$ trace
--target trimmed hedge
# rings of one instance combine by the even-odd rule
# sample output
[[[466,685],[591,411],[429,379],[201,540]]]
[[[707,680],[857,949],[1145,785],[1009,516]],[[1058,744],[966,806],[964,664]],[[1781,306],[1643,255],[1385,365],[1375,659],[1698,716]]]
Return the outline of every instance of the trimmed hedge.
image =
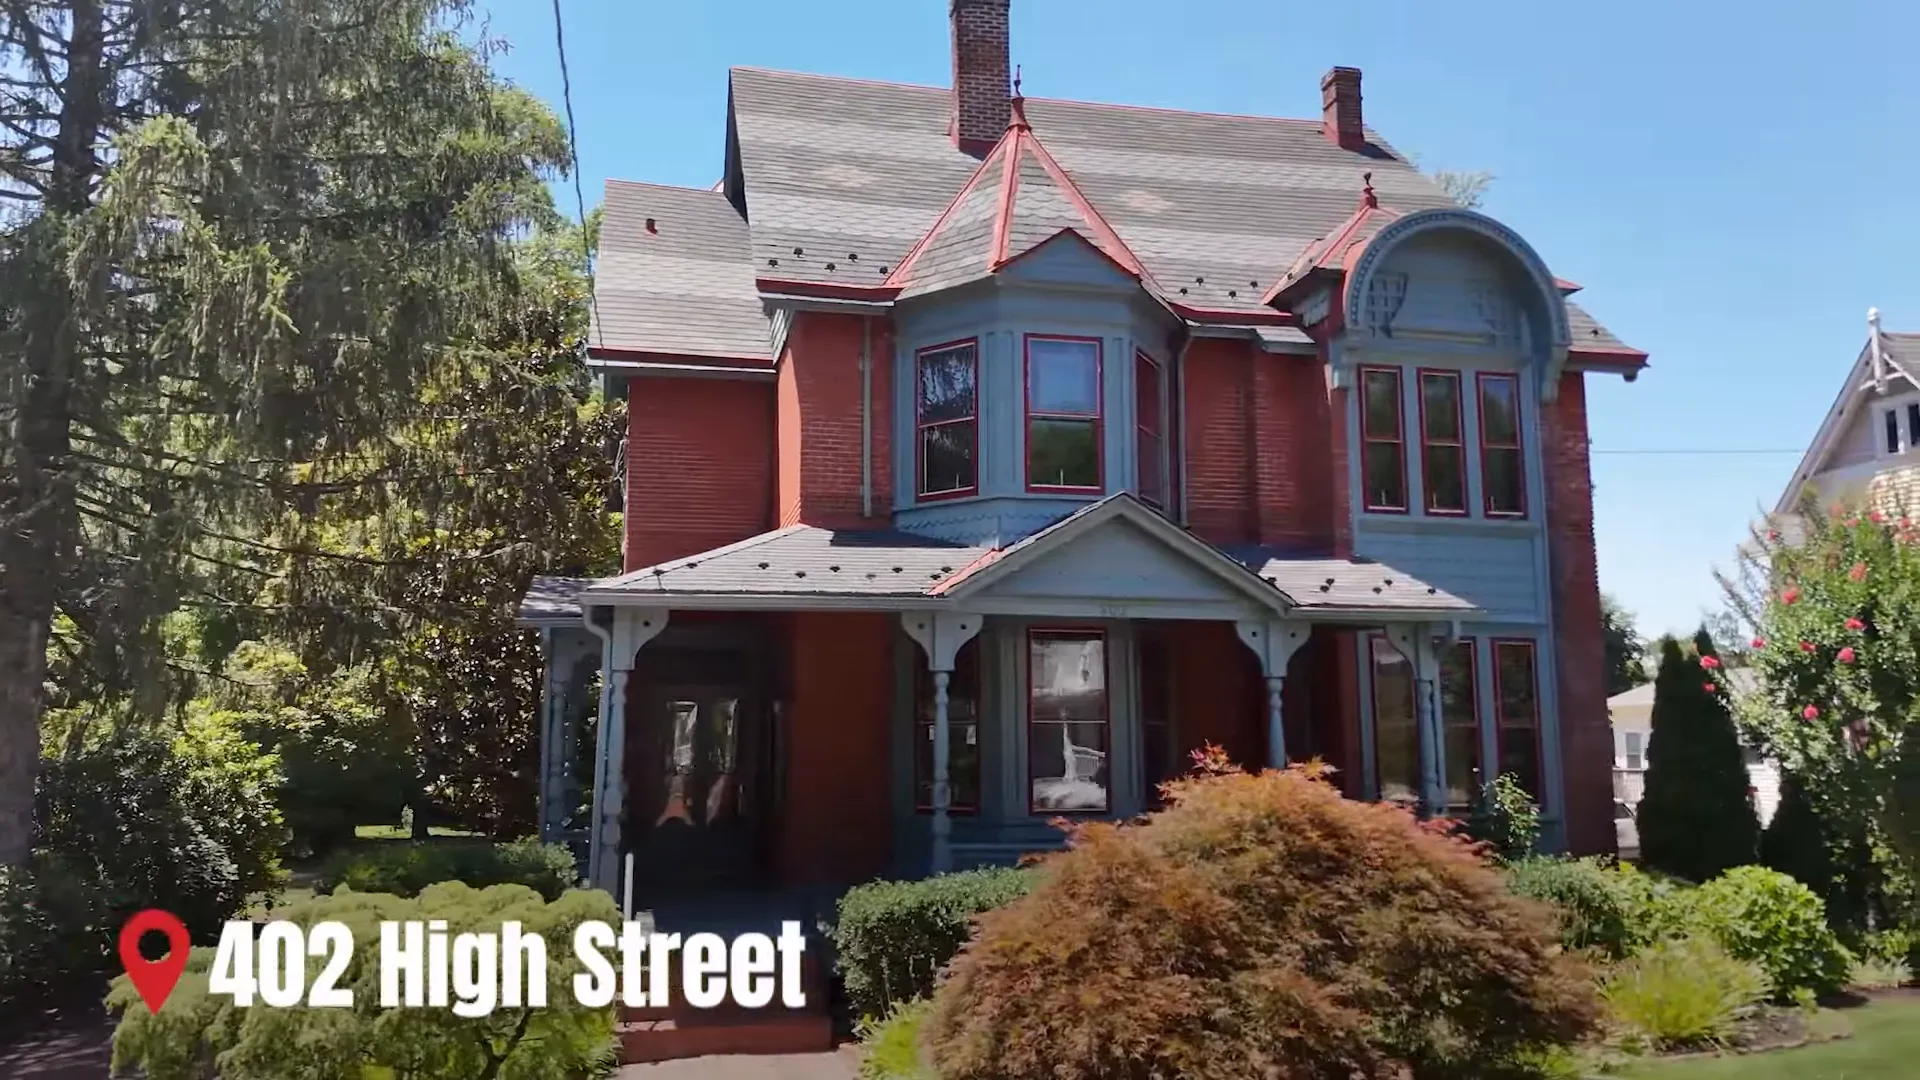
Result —
[[[888,1017],[893,1007],[930,994],[941,969],[960,951],[972,933],[972,917],[1026,895],[1034,885],[1036,871],[1026,869],[992,868],[946,874],[918,881],[878,881],[849,890],[840,900],[833,935],[839,970],[856,1017]]]
[[[429,885],[445,881],[458,881],[479,889],[506,883],[529,886],[550,902],[579,883],[576,858],[568,848],[530,838],[501,844],[441,840],[389,843],[344,851],[333,857],[319,876],[318,890],[327,894],[343,887],[359,893],[384,893],[404,897],[418,896]]]
[[[1654,936],[1633,880],[1594,858],[1531,857],[1509,865],[1506,872],[1512,892],[1547,903],[1554,908],[1559,920],[1561,943],[1571,950],[1598,950],[1609,960],[1620,960],[1636,952]]]

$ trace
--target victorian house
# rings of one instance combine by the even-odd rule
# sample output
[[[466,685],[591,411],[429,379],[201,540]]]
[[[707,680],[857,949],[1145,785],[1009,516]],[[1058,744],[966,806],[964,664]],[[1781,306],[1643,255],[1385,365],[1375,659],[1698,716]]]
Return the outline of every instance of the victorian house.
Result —
[[[630,409],[624,459],[625,574],[605,580],[536,580],[520,615],[547,640],[545,831],[585,843],[593,881],[619,891],[627,864],[641,889],[839,883],[1000,862],[1061,842],[1051,818],[1137,815],[1204,742],[1253,767],[1322,758],[1351,797],[1401,800],[1434,814],[1463,807],[1490,772],[1513,772],[1543,804],[1550,844],[1582,853],[1612,849],[1611,759],[1592,526],[1585,388],[1590,377],[1635,377],[1647,358],[1601,329],[1527,241],[1492,218],[1459,207],[1364,122],[1359,70],[1328,71],[1314,119],[1227,116],[1023,96],[1009,63],[1008,0],[951,0],[952,85],[933,88],[747,68],[731,72],[721,180],[711,190],[609,182],[588,361]]]

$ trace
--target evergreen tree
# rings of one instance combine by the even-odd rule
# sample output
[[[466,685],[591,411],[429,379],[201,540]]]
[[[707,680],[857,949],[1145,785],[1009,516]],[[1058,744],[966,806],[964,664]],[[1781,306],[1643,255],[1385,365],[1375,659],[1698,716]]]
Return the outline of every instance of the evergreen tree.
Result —
[[[1752,863],[1757,859],[1759,832],[1741,746],[1728,708],[1724,674],[1709,634],[1703,628],[1696,637],[1691,659],[1676,639],[1663,639],[1653,707],[1644,798],[1638,811],[1643,862],[1646,866],[1690,881],[1703,882],[1732,867]]]

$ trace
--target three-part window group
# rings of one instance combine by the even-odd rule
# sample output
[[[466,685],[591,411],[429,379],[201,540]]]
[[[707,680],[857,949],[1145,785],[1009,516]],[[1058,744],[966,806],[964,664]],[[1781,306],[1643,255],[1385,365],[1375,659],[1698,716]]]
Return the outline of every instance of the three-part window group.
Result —
[[[1464,402],[1469,373],[1444,369],[1416,369],[1417,442],[1410,446],[1403,401],[1402,368],[1364,367],[1360,369],[1361,411],[1361,476],[1365,511],[1376,513],[1405,513],[1409,510],[1408,487],[1409,459],[1417,454],[1425,514],[1468,517],[1476,492],[1481,515],[1488,518],[1524,518],[1527,514],[1519,378],[1510,372],[1472,372],[1471,385],[1476,399],[1478,476],[1469,476],[1468,423]]]

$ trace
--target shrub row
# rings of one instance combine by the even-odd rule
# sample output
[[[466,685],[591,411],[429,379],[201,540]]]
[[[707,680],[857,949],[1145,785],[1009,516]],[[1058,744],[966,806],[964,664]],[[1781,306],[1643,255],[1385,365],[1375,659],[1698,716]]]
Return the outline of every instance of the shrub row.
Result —
[[[336,852],[321,872],[317,886],[320,891],[329,893],[344,887],[358,893],[382,893],[405,897],[416,896],[435,882],[456,881],[477,888],[503,884],[523,884],[551,902],[580,881],[575,855],[563,845],[544,844],[533,838],[498,844],[453,840],[434,840],[415,842],[382,842],[373,846]]]
[[[940,971],[968,941],[974,917],[1026,894],[1034,885],[1034,870],[992,868],[945,874],[918,881],[881,881],[861,885],[847,892],[839,903],[833,934],[838,968],[855,1016],[872,1019],[887,1017],[894,1007],[931,994]]]

